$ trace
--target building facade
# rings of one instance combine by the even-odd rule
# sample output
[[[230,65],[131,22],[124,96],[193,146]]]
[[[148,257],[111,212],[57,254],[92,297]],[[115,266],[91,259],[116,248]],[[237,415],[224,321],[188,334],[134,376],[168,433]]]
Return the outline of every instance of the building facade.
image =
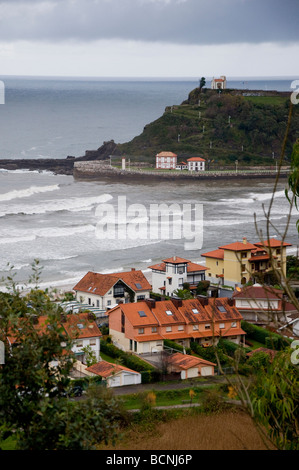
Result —
[[[203,346],[210,346],[218,343],[220,337],[224,337],[238,344],[244,342],[245,334],[241,327],[242,316],[230,298],[211,299],[192,299],[184,300],[174,299],[166,301],[156,301],[152,299],[134,304],[120,304],[109,311],[109,332],[115,345],[125,351],[129,351],[139,354],[155,353],[164,350],[164,340],[174,341],[187,348],[192,340]]]
[[[73,289],[76,293],[76,299],[80,302],[104,310],[120,302],[128,303],[143,300],[149,297],[151,290],[151,285],[146,278],[142,271],[133,269],[131,270],[132,271],[108,274],[104,274],[89,272],[79,281]]]
[[[189,260],[180,257],[174,256],[173,257],[162,260],[162,263],[156,264],[148,267],[152,270],[152,288],[153,292],[168,296],[172,296],[177,289],[182,289],[184,283],[189,283],[191,290],[195,288],[199,282],[205,280],[206,276],[207,267],[194,263]]]
[[[232,286],[232,287],[241,286],[251,281],[255,283],[260,281],[262,277],[266,282],[274,268],[286,274],[286,249],[291,244],[274,239],[271,239],[262,243],[249,243],[245,237],[242,242],[236,242],[226,245],[221,246],[215,250],[200,255],[206,258],[210,269],[206,278],[216,284]]]
[[[205,159],[204,159],[200,157],[192,157],[187,160],[188,168],[189,171],[204,171],[205,169]]]
[[[176,169],[177,165],[177,156],[175,153],[171,152],[161,152],[156,155],[156,169]]]

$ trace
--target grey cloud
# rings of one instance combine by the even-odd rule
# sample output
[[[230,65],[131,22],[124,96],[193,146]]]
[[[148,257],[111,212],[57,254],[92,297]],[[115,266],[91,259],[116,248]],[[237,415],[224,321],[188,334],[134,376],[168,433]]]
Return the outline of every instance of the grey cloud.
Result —
[[[58,41],[69,40],[88,41],[100,39],[115,39],[165,42],[181,44],[196,44],[205,45],[209,44],[279,42],[283,43],[299,41],[298,27],[299,9],[299,0],[216,0],[53,0],[41,1],[27,0],[11,0],[7,2],[0,1],[0,39],[5,41],[16,40],[33,40]]]

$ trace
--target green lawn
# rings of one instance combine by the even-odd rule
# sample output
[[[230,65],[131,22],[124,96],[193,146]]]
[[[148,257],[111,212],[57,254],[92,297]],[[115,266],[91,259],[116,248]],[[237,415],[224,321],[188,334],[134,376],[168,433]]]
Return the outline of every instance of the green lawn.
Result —
[[[124,395],[121,399],[124,405],[125,409],[129,410],[132,409],[138,409],[142,406],[144,399],[147,395],[149,393],[153,392],[156,396],[156,401],[154,406],[168,406],[179,405],[183,403],[190,403],[190,397],[189,393],[192,389],[195,393],[191,403],[197,403],[199,402],[203,392],[203,390],[217,388],[217,385],[211,385],[211,386],[202,388],[198,387],[192,387],[184,389],[173,390],[159,391],[154,390],[142,393],[138,393],[130,395]]]

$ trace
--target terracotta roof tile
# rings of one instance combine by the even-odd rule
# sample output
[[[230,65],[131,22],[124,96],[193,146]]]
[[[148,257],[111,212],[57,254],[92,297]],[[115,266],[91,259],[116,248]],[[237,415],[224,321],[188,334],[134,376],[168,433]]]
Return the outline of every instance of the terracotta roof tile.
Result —
[[[205,162],[205,159],[204,159],[200,157],[192,157],[186,160],[189,161],[198,161]]]
[[[114,374],[123,371],[128,371],[136,373],[139,373],[130,369],[120,365],[107,362],[102,360],[103,361],[101,361],[86,368],[86,370],[93,373],[101,376],[105,378],[109,377]]]
[[[278,248],[282,246],[284,247],[288,246],[292,246],[290,243],[282,242],[276,239],[272,238],[273,239],[266,240],[263,242],[259,242],[255,243],[256,246],[261,247],[265,247]]]
[[[104,296],[120,279],[135,292],[139,292],[145,290],[151,290],[151,286],[150,284],[144,275],[141,270],[132,270],[128,272],[113,273],[111,274],[103,274],[99,273],[89,272],[79,281],[73,289],[79,291]]]
[[[168,362],[179,367],[180,368],[185,370],[191,368],[201,365],[209,365],[216,366],[216,364],[208,361],[201,358],[184,354],[180,353],[176,353],[174,354],[168,358]]]
[[[77,314],[68,314],[66,317],[66,321],[62,323],[63,326],[69,337],[74,338],[82,338],[97,337],[101,337],[102,334],[94,320],[89,319],[89,313],[79,313]]]
[[[222,249],[218,249],[202,254],[201,255],[201,256],[206,257],[220,259],[224,259],[224,250]]]

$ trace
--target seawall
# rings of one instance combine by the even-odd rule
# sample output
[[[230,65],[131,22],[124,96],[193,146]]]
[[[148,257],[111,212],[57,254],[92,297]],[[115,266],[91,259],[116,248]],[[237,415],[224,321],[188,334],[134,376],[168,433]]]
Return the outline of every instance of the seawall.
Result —
[[[113,179],[113,181],[134,180],[153,180],[157,181],[164,180],[172,181],[179,180],[203,180],[226,179],[270,178],[275,179],[278,171],[269,169],[264,171],[264,169],[229,171],[212,171],[196,172],[168,171],[152,170],[154,171],[136,170],[123,170],[111,167],[109,163],[97,161],[89,161],[87,162],[74,162],[73,175],[75,179],[99,180],[105,178]],[[280,177],[287,177],[289,173],[289,169],[283,167],[280,171]]]

